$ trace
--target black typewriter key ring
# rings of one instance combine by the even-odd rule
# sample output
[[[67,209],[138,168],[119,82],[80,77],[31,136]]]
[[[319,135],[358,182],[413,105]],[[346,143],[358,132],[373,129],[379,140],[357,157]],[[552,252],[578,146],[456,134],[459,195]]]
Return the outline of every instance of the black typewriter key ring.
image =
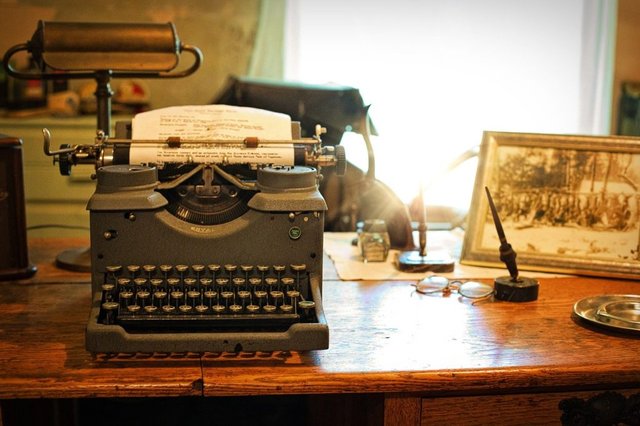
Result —
[[[118,265],[110,265],[105,267],[107,274],[111,276],[111,280],[115,283],[117,282],[117,274],[122,270],[122,266]]]
[[[142,266],[143,272],[144,270],[147,274],[147,278],[150,279],[151,279],[153,274],[156,270],[156,266],[147,264]]]
[[[103,322],[107,325],[114,324],[118,309],[120,306],[119,302],[109,301],[101,304],[102,309],[106,312],[106,316]]]
[[[270,313],[275,311],[277,307],[269,302],[274,301],[274,292],[278,292],[277,287],[279,283],[279,278],[267,277],[265,281],[268,290],[266,296],[266,303],[263,307],[263,311]]]
[[[302,309],[304,316],[308,318],[311,316],[311,312],[315,307],[315,301],[301,300],[297,304],[300,309]]]
[[[248,278],[248,283],[249,287],[247,289],[249,296],[249,303],[246,307],[246,310],[251,313],[255,313],[259,311],[260,306],[255,304],[253,298],[255,295],[257,299],[256,291],[258,291],[258,287],[262,284],[262,279],[259,277],[254,277],[256,276]]]
[[[141,267],[138,265],[128,265],[127,268],[132,278],[135,278],[137,273],[140,271]]]
[[[191,269],[195,272],[196,278],[196,279],[200,279],[202,273],[205,269],[205,266],[201,264],[195,264],[191,266]]]
[[[296,282],[296,279],[289,277],[283,277],[282,282],[284,286],[283,302],[279,308],[284,312],[289,312],[293,311],[293,300],[291,296],[293,291],[293,287]],[[286,303],[286,301],[284,298],[284,293],[289,297],[290,303]]]

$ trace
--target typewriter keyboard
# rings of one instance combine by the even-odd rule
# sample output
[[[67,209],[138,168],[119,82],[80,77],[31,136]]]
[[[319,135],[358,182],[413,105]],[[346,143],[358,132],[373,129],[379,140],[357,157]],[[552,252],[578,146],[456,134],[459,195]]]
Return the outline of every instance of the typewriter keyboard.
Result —
[[[104,324],[118,324],[128,329],[161,330],[188,329],[222,329],[245,328],[285,329],[293,323],[313,321],[315,304],[308,296],[309,274],[305,264],[279,265],[208,265],[113,265],[105,268],[99,321]]]

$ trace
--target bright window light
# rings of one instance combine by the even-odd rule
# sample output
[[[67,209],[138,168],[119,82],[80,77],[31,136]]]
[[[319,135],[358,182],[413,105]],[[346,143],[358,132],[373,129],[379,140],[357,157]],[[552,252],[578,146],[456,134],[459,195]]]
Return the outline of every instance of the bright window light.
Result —
[[[547,133],[580,133],[580,110],[584,41],[584,0],[468,0],[446,1],[437,0],[357,1],[329,0],[321,1],[290,0],[287,7],[288,17],[286,67],[286,79],[315,83],[338,83],[359,88],[366,102],[371,104],[370,114],[380,136],[374,138],[377,177],[392,187],[401,199],[408,202],[416,196],[420,183],[426,186],[426,203],[468,208],[475,174],[475,164],[471,161],[446,179],[441,178],[447,165],[461,154],[479,144],[484,130]],[[366,151],[359,135],[347,134],[344,140],[349,160],[366,170]]]

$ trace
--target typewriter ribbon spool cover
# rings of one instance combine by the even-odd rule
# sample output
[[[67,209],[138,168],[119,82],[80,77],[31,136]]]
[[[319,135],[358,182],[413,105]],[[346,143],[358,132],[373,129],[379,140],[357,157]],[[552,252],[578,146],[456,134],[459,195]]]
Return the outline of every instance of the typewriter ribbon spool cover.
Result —
[[[97,169],[97,188],[87,207],[90,212],[93,305],[86,333],[86,348],[93,353],[267,351],[324,349],[328,347],[328,329],[322,309],[322,252],[325,203],[317,187],[318,171],[313,167],[298,163],[301,146],[291,135],[296,133],[296,123],[285,121],[285,134],[275,134],[279,141],[259,152],[258,145],[240,146],[236,143],[171,145],[161,142],[162,136],[147,134],[148,122],[135,117],[129,151],[130,164],[114,164]],[[133,145],[139,140],[157,140],[156,144],[140,143],[143,150],[154,151],[154,159],[137,160]],[[254,133],[260,129],[259,119],[237,121]],[[198,150],[209,156],[209,161],[193,161]],[[228,154],[215,158],[208,151],[226,150]],[[165,110],[175,118],[180,110]],[[246,160],[252,151],[259,159]],[[155,130],[166,128],[158,122]],[[117,141],[128,135],[116,135]]]

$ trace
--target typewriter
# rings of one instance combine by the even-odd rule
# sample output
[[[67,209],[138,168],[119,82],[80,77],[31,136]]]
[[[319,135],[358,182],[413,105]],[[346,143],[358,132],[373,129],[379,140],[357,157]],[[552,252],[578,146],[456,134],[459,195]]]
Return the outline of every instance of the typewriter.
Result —
[[[45,130],[44,151],[55,157],[64,175],[76,164],[95,164],[97,187],[87,206],[90,214],[91,262],[93,304],[86,332],[86,349],[93,353],[275,351],[324,349],[328,347],[328,328],[322,309],[323,224],[326,205],[318,189],[319,169],[324,166],[335,166],[343,170],[346,163],[342,147],[322,147],[320,126],[312,138],[301,138],[299,123],[291,122],[292,140],[262,141],[249,137],[239,140],[131,140],[132,123],[118,122],[114,139],[100,133],[93,145],[63,146],[58,151],[51,151],[51,135]],[[135,149],[145,149],[151,145],[182,161],[133,161]],[[288,160],[264,151],[282,146],[291,151]],[[224,155],[212,161],[210,151],[215,147],[226,150]],[[194,154],[199,148],[206,150],[208,160]]]

